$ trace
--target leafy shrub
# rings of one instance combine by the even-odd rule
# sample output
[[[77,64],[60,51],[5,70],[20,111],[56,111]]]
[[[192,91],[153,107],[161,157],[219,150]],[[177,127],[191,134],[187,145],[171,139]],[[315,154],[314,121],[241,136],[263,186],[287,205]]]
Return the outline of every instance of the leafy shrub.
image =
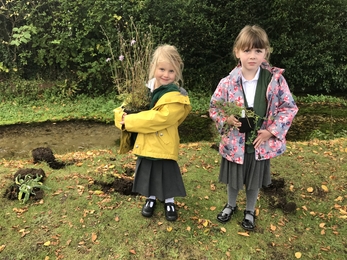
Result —
[[[1,1],[0,26],[0,54],[2,58],[0,69],[2,78],[11,77],[14,72],[24,79],[40,79],[66,81],[77,87],[76,92],[97,95],[113,91],[112,73],[108,64],[104,62],[108,57],[107,43],[99,26],[103,26],[111,42],[117,42],[117,34],[112,34],[115,29],[116,17],[134,17],[134,21],[140,30],[152,25],[153,45],[164,43],[175,45],[185,61],[184,77],[187,88],[196,92],[211,94],[221,78],[227,75],[236,64],[231,55],[233,42],[241,28],[248,24],[260,24],[267,32],[274,50],[271,56],[271,63],[286,70],[285,76],[293,92],[309,92],[318,91],[325,93],[347,90],[347,35],[347,1],[341,0],[304,2],[296,0],[276,0],[265,4],[260,0],[233,1],[213,0],[190,0],[164,1],[146,0],[140,1],[66,0],[28,1]]]
[[[347,2],[344,0],[334,0],[330,1],[320,0],[309,2],[286,0],[277,0],[273,2],[272,11],[272,23],[268,24],[269,28],[268,30],[274,50],[271,60],[278,66],[286,69],[286,77],[292,89],[298,92],[312,92],[319,91],[325,93],[335,92],[347,89],[347,56],[345,55],[347,52]]]

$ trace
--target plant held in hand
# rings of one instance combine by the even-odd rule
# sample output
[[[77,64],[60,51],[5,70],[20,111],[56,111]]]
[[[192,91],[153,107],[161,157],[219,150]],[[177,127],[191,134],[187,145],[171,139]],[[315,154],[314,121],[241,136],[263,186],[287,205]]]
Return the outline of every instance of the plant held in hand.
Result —
[[[262,120],[266,119],[256,114],[252,108],[246,108],[238,103],[232,102],[214,101],[214,105],[219,111],[219,115],[224,117],[228,117],[233,115],[242,123],[242,127],[236,129],[242,133],[249,133],[247,138],[246,143],[250,145],[257,136],[257,131],[260,129]],[[223,135],[227,135],[229,131],[236,128],[235,127],[225,123],[223,127]]]
[[[132,17],[130,17],[130,21],[126,21],[120,16],[115,16],[117,27],[117,39],[113,40],[107,35],[106,31],[102,28],[104,34],[106,38],[110,57],[105,60],[110,64],[113,82],[118,93],[118,96],[124,103],[125,108],[129,110],[148,109],[149,101],[149,90],[146,85],[148,76],[148,69],[150,65],[151,56],[153,51],[153,40],[150,25],[145,32],[139,29]]]

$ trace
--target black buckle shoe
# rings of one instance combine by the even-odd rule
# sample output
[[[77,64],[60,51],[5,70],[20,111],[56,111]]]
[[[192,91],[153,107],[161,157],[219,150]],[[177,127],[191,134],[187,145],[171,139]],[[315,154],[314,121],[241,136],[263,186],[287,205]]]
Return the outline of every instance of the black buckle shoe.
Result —
[[[146,199],[146,203],[144,204],[141,212],[144,217],[151,217],[153,215],[156,203],[156,200],[150,199]],[[152,201],[153,203],[152,208],[150,205]]]
[[[254,212],[246,210],[244,212],[244,218],[241,224],[242,228],[248,231],[253,231],[255,228],[255,221],[256,217],[254,213]],[[247,214],[251,215],[253,217],[253,221],[251,221],[247,219],[246,220],[246,216]]]
[[[217,216],[217,220],[222,223],[224,223],[228,222],[231,218],[232,215],[236,212],[238,208],[237,206],[233,207],[228,204],[226,204],[222,211],[218,214]],[[232,211],[228,214],[227,214],[223,212],[226,208],[230,209]]]
[[[177,212],[175,208],[175,204],[173,203],[166,203],[164,204],[165,210],[165,216],[168,221],[176,221],[178,217],[177,214]],[[168,206],[169,208],[171,210],[168,210]]]

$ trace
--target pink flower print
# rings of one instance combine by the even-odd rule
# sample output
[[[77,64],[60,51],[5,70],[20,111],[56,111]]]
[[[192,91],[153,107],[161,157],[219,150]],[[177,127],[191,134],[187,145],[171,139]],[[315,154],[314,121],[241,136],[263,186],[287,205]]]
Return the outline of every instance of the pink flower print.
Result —
[[[240,96],[236,98],[235,101],[237,105],[242,105],[244,102],[242,97]]]
[[[234,137],[231,141],[231,143],[234,147],[235,146],[238,144],[238,140],[235,138]]]
[[[261,154],[265,154],[266,153],[266,149],[262,148],[259,148],[259,153]]]
[[[286,96],[282,99],[286,102],[289,103],[290,101],[288,96]]]
[[[239,157],[240,158],[237,158],[233,161],[238,164],[243,164],[243,158]]]
[[[285,118],[285,116],[279,116],[278,121],[280,122],[284,122]]]

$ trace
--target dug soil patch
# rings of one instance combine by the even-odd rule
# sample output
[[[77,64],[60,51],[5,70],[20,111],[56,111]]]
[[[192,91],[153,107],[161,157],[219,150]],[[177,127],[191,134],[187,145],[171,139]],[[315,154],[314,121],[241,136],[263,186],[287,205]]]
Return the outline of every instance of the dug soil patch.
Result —
[[[274,209],[280,209],[285,213],[291,213],[296,212],[296,207],[297,209],[296,203],[287,199],[288,195],[285,190],[285,182],[283,178],[274,179],[273,177],[271,184],[267,187],[263,187],[262,191],[267,197],[268,195],[269,203],[269,208]]]

